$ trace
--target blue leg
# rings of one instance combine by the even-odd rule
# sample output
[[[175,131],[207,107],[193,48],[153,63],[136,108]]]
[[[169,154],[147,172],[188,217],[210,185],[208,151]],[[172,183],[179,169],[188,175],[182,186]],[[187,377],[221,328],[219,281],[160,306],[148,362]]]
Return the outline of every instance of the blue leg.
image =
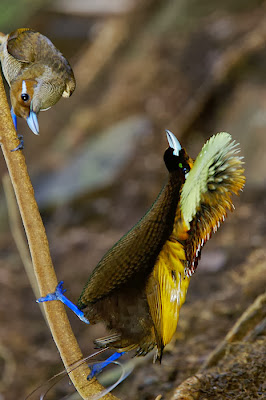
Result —
[[[55,292],[49,294],[44,297],[39,298],[39,299],[35,301],[38,303],[50,301],[58,300],[65,304],[68,307],[84,322],[88,324],[90,324],[89,320],[85,317],[83,312],[75,305],[68,299],[65,297],[63,293],[65,293],[67,289],[63,289],[63,281],[60,281],[56,288]]]
[[[17,131],[17,117],[14,112],[12,107],[11,110],[11,114],[14,126]]]
[[[126,352],[115,352],[114,354],[104,361],[93,365],[91,366],[89,365],[90,369],[91,367],[91,372],[88,376],[87,378],[88,380],[92,379],[95,375],[99,374],[104,368],[114,361],[121,357]]]
[[[12,149],[11,152],[17,151],[18,150],[22,150],[24,149],[24,145],[23,136],[18,134],[18,138],[20,143],[19,144],[16,148]],[[14,112],[12,107],[11,110],[11,114],[14,126],[17,131],[17,117]]]

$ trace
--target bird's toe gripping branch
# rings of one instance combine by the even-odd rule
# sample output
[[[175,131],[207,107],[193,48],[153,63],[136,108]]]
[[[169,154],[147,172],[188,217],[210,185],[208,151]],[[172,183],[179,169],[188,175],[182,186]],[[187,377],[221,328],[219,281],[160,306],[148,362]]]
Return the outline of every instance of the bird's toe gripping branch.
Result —
[[[19,145],[10,151],[13,152],[19,150],[23,150],[24,148],[24,144],[23,135],[18,134],[17,136],[18,136],[19,141]]]
[[[87,379],[90,380],[95,376],[99,374],[104,368],[115,361],[122,356],[126,352],[116,352],[113,354],[108,358],[104,361],[91,365],[89,363],[90,370],[91,368],[91,372],[88,376]]]
[[[54,293],[50,293],[45,296],[40,298],[35,301],[39,303],[50,301],[58,300],[60,301],[68,307],[84,322],[88,324],[90,324],[89,320],[85,317],[83,311],[82,311],[65,296],[64,295],[67,289],[63,289],[63,281],[60,281],[58,284]]]

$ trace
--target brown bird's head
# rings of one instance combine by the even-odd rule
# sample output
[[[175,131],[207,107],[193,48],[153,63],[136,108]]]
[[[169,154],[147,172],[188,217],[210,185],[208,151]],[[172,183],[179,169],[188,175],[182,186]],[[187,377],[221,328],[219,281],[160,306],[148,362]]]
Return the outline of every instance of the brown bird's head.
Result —
[[[12,85],[10,89],[10,95],[12,107],[14,112],[16,116],[26,119],[27,122],[30,128],[35,134],[39,134],[39,127],[37,117],[37,115],[41,108],[40,102],[34,101],[36,88],[37,88],[37,81],[33,79],[25,79],[25,80],[21,78],[16,81]]]

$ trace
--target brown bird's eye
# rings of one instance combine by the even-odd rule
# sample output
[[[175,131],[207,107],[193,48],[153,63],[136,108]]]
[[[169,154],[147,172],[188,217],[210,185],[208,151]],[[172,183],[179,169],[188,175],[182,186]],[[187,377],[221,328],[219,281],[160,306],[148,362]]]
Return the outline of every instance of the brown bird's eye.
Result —
[[[27,102],[29,100],[30,96],[26,93],[22,93],[21,95],[21,99],[25,102]]]

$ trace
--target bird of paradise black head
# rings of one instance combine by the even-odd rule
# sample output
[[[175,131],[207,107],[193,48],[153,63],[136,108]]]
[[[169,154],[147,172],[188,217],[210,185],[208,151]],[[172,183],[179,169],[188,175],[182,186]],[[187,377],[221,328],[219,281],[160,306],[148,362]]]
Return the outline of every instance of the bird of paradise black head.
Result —
[[[189,158],[189,157],[186,152],[181,146],[179,142],[175,136],[174,137],[173,133],[168,130],[166,130],[167,137],[169,145],[167,149],[164,154],[164,161],[167,168],[169,172],[177,171],[179,170],[184,172],[184,178],[186,175],[190,170],[190,165],[188,164]]]

